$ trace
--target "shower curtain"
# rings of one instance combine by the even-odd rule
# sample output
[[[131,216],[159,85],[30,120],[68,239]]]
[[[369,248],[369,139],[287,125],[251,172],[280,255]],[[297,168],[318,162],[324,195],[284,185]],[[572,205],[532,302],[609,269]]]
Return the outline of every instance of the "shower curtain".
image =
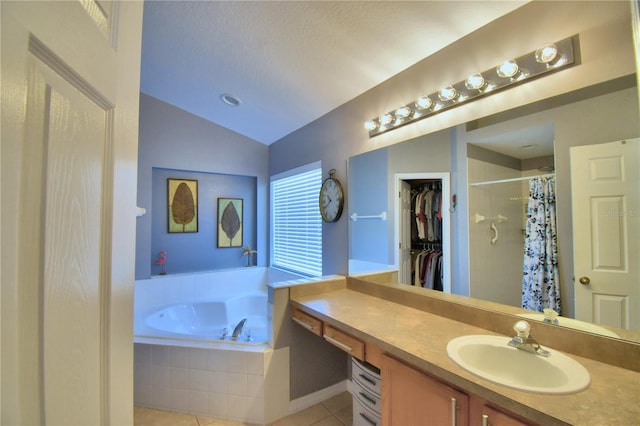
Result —
[[[555,177],[536,177],[530,179],[529,190],[529,199],[527,209],[526,235],[524,247],[524,255],[522,289],[522,308],[541,312],[546,308],[551,308],[560,314],[561,310],[558,265],[556,223],[555,182]]]

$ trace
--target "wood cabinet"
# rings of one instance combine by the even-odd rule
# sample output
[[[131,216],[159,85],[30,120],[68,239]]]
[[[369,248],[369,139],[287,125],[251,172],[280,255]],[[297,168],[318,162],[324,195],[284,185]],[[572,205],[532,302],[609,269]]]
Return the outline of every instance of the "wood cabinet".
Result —
[[[292,308],[292,320],[307,330],[321,337],[323,333],[323,322],[320,320],[296,308]]]
[[[330,325],[325,324],[324,327],[323,337],[326,341],[351,355],[356,358],[364,361],[365,357],[365,347],[364,342]]]
[[[532,424],[523,419],[489,403],[482,398],[462,392],[454,387],[384,353],[378,346],[361,340],[340,329],[292,306],[292,320],[307,330],[323,338],[329,343],[339,348],[360,360],[367,362],[381,369],[381,404],[382,408],[381,419],[382,425],[441,426],[455,425],[488,426],[528,426]]]
[[[361,360],[365,361],[365,343],[361,340],[329,324],[324,324],[321,320],[294,307],[292,309],[292,320],[304,328],[313,333],[324,338],[329,343],[335,346],[353,356]]]
[[[365,361],[370,364],[380,369],[382,360],[382,350],[376,345],[367,341],[365,344]]]
[[[381,374],[382,378],[382,425],[433,425],[437,426],[452,425],[495,426],[532,426],[530,422],[495,407],[475,395],[469,395],[404,363],[384,354],[382,358]]]
[[[529,422],[503,410],[494,407],[481,398],[472,396],[470,410],[470,425],[475,426],[530,426],[533,424]]]
[[[382,379],[382,425],[432,425],[436,426],[453,425],[469,425],[469,396],[444,383],[389,356],[383,354],[381,371]]]

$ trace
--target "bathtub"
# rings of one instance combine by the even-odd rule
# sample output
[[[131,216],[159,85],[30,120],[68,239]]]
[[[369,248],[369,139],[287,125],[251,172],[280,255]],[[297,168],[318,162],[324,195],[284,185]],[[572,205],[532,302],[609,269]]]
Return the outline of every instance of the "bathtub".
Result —
[[[268,316],[268,285],[300,278],[300,276],[271,268],[257,267],[241,268],[216,271],[168,275],[142,280],[136,280],[134,296],[134,342],[145,343],[172,344],[178,346],[216,347],[216,344],[247,346],[268,345],[271,334],[270,324]],[[244,318],[247,319],[241,338],[234,340],[230,338],[236,325]]]
[[[134,292],[134,403],[138,406],[160,409],[247,423],[260,424],[269,423],[287,414],[289,409],[289,348],[273,349],[272,305],[268,298],[268,285],[293,280],[300,280],[299,276],[268,268],[250,267],[218,271],[169,275],[136,281]],[[230,337],[236,325],[246,318],[242,336],[235,340]],[[279,389],[286,385],[282,392],[266,392],[266,389]]]
[[[144,317],[144,326],[138,336],[171,338],[244,344],[255,345],[266,344],[268,339],[267,294],[258,293],[231,297],[225,300],[215,300],[175,304],[160,309]],[[237,326],[240,333],[236,336],[232,335]],[[238,327],[243,320],[243,325]]]

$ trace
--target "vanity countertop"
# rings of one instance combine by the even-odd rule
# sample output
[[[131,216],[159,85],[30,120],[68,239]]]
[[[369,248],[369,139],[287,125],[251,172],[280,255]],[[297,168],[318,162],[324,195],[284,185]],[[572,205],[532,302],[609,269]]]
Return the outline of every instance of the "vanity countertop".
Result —
[[[581,392],[565,395],[547,395],[515,390],[486,380],[464,370],[451,360],[446,353],[447,342],[459,336],[474,334],[497,334],[485,329],[446,318],[347,288],[343,288],[312,295],[290,296],[292,305],[344,330],[363,340],[377,345],[384,351],[463,390],[476,395],[524,417],[541,424],[604,425],[637,425],[640,421],[640,373],[571,354],[567,354],[580,362],[591,374],[591,382],[588,388]]]

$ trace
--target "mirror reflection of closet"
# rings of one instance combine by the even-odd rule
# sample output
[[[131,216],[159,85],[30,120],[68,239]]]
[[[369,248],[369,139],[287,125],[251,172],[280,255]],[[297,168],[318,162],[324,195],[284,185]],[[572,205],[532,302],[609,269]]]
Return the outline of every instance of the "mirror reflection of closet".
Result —
[[[450,276],[450,231],[448,205],[450,188],[449,173],[426,173],[395,174],[396,187],[398,188],[399,199],[396,214],[399,219],[398,229],[399,281],[405,284],[451,293]]]
[[[523,264],[527,210],[530,178],[536,176],[549,178],[554,176],[554,130],[552,124],[545,124],[475,141],[467,145],[467,157],[469,192],[469,262],[471,274],[470,283],[470,296],[513,306],[521,306],[522,300]],[[497,287],[496,282],[504,283]]]

